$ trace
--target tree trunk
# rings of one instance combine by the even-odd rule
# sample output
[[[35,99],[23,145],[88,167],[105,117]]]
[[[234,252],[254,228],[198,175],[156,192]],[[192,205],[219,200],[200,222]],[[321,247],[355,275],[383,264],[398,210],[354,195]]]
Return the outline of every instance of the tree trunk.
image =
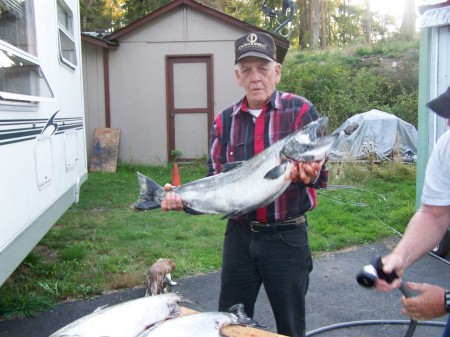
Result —
[[[327,38],[327,28],[326,24],[327,20],[326,16],[327,14],[327,5],[326,7],[327,0],[322,0],[320,1],[321,13],[321,35],[320,39],[321,43],[321,48],[324,49],[326,48],[328,43]]]
[[[415,30],[415,26],[416,16],[415,9],[414,0],[405,0],[404,9],[401,27],[400,28],[400,33],[401,37],[407,39],[411,39],[414,34]]]
[[[320,7],[319,0],[312,0],[310,4],[311,9],[312,8],[313,9],[309,12],[312,13],[311,22],[311,45],[312,49],[317,49],[319,45],[320,21]]]
[[[371,9],[370,2],[372,0],[366,0],[366,33],[365,31],[366,41],[367,43],[371,43],[372,25],[371,27],[372,19]]]
[[[314,35],[314,6],[315,0],[309,0],[308,3],[308,33],[309,31],[308,40],[308,45],[311,49],[313,45]]]
[[[309,15],[308,0],[298,0],[299,14],[299,46],[301,49],[305,49],[308,47],[309,25]]]

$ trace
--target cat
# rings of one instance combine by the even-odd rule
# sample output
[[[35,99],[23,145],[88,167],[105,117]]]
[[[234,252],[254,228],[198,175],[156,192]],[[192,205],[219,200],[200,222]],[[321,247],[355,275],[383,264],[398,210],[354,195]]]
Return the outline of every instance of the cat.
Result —
[[[152,296],[164,293],[167,289],[167,285],[173,286],[178,284],[171,279],[171,274],[175,269],[175,264],[172,259],[167,259],[161,258],[156,261],[149,269],[147,273],[145,282],[147,288],[145,296]]]

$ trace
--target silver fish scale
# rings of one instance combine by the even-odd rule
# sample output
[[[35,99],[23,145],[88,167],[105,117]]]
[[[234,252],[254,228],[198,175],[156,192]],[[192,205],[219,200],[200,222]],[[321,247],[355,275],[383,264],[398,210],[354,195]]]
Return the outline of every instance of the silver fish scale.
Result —
[[[174,188],[174,192],[180,193],[181,199],[185,202],[187,206],[203,213],[218,214],[242,214],[246,213],[272,201],[288,187],[290,183],[290,170],[286,170],[286,173],[276,179],[264,179],[264,176],[272,169],[280,165],[281,161],[280,155],[284,142],[280,141],[273,145],[265,151],[247,161],[240,166],[230,171],[198,180],[194,182]]]
[[[169,320],[158,325],[150,329],[137,337],[211,337],[220,336],[220,328],[229,325],[238,324],[238,319],[233,313],[211,312],[207,312],[203,313],[196,313]]]

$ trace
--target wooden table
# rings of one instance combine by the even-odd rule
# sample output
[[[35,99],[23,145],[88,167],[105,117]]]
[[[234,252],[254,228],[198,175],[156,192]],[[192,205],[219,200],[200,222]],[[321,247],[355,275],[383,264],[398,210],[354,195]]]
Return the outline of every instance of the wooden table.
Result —
[[[287,336],[278,334],[255,328],[235,325],[231,325],[224,327],[220,330],[221,334],[227,337],[289,337]],[[197,313],[197,311],[185,307],[181,307],[181,316]]]

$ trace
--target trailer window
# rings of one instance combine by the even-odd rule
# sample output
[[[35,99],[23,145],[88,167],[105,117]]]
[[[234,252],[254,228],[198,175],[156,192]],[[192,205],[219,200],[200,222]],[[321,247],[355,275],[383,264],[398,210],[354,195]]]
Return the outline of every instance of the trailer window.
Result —
[[[40,66],[24,58],[2,49],[0,45],[0,96],[4,99],[12,99],[19,100],[36,101],[40,100],[39,97],[44,98],[52,98],[53,96],[52,92],[45,78],[42,73]],[[32,98],[26,96],[32,96]]]
[[[0,104],[11,103],[8,101],[15,101],[36,102],[51,99],[54,97],[46,79],[42,72],[37,55],[34,14],[33,9],[33,0],[0,0]]]
[[[73,30],[73,16],[72,12],[68,6],[62,1],[58,1],[57,4],[59,35],[59,39],[60,55],[61,61],[70,67],[74,69],[77,64],[76,50],[75,45],[75,40]]]
[[[33,1],[29,0],[0,0],[0,39],[26,52],[36,56],[36,41],[34,31],[35,21],[34,23]]]

